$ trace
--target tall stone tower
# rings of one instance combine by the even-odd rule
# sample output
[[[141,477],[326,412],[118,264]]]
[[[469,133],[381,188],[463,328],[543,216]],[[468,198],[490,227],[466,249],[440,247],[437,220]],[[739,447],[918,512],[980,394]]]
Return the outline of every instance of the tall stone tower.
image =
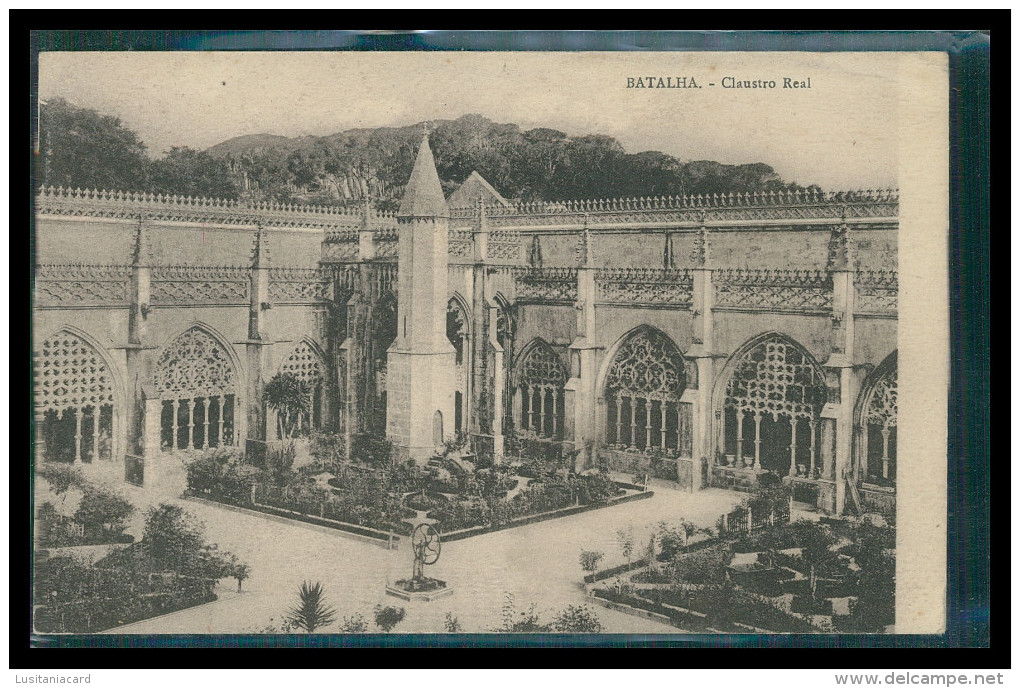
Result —
[[[398,214],[398,265],[399,279],[397,336],[387,353],[387,436],[392,441],[398,461],[409,457],[424,464],[444,441],[454,436],[455,349],[446,336],[448,241],[449,211],[440,184],[427,134],[423,138]]]

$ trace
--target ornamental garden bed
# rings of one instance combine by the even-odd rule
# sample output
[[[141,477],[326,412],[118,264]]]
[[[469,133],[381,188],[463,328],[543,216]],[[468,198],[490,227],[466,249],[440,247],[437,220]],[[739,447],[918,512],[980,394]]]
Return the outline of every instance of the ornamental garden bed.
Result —
[[[684,530],[684,521],[679,528],[660,523],[652,567],[646,561],[585,578],[590,594],[628,613],[664,615],[670,623],[686,630],[734,633],[757,632],[794,633],[841,632],[883,632],[893,622],[895,584],[894,529],[862,519],[817,523],[804,521],[768,526],[752,534],[724,532],[721,537],[698,543],[698,549],[678,544],[677,534]]]
[[[295,470],[285,452],[269,452],[262,468],[246,464],[242,453],[235,451],[209,452],[188,465],[188,495],[382,539],[411,533],[408,521],[420,513],[434,520],[446,539],[457,539],[653,496],[651,492],[628,494],[605,474],[577,475],[531,460],[525,468],[532,477],[515,475],[518,466],[502,465],[479,470],[460,463],[455,471],[435,466],[420,467],[413,462],[389,466],[374,452],[370,463],[347,459],[311,464]]]

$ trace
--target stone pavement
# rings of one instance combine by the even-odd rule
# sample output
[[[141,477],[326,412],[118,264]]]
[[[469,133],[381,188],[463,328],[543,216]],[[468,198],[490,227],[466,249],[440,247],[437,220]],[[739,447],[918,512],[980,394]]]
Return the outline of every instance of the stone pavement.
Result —
[[[410,576],[412,554],[406,544],[393,551],[337,533],[322,532],[197,502],[174,500],[206,523],[206,539],[251,565],[252,574],[239,595],[234,580],[221,580],[220,590],[229,593],[219,601],[111,631],[137,633],[229,633],[260,632],[271,623],[278,626],[287,609],[297,601],[297,588],[303,580],[322,582],[328,600],[341,616],[363,615],[375,632],[371,611],[376,604],[406,607],[408,616],[393,631],[399,633],[443,633],[446,612],[457,617],[464,632],[488,632],[501,623],[505,593],[513,594],[517,611],[526,611],[532,603],[544,623],[569,604],[585,604],[579,555],[583,548],[605,552],[602,568],[624,563],[615,532],[631,524],[635,532],[635,559],[658,521],[683,518],[708,527],[744,495],[738,493],[711,489],[692,494],[660,488],[652,498],[487,534],[444,544],[440,561],[426,569],[426,575],[446,580],[456,591],[450,596],[430,603],[408,602],[384,595],[386,582]],[[607,633],[676,633],[679,629],[592,605]],[[173,499],[131,487],[130,496],[143,514],[148,502]],[[336,625],[323,632],[337,632]]]

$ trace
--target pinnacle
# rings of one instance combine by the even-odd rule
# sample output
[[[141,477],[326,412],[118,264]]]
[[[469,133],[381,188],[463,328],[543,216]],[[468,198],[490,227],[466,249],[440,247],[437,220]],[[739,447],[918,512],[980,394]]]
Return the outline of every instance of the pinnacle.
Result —
[[[427,135],[422,140],[397,216],[402,217],[449,217],[449,211],[441,186]]]

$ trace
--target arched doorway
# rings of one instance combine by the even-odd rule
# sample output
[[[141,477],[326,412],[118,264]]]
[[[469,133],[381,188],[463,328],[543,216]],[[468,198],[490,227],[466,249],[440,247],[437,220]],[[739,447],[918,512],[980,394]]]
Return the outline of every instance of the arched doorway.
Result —
[[[603,393],[606,410],[606,443],[612,447],[645,451],[652,449],[672,451],[690,447],[690,422],[686,408],[680,402],[686,383],[685,365],[678,347],[664,333],[649,327],[644,327],[627,336],[617,350],[607,371]]]
[[[813,478],[819,466],[817,454],[819,427],[818,419],[827,395],[822,369],[804,349],[783,335],[771,334],[757,339],[737,355],[725,388],[723,416],[724,453],[727,465],[773,472],[780,475],[802,475]]]
[[[513,404],[518,413],[515,425],[520,434],[541,439],[561,439],[563,435],[564,415],[564,387],[569,374],[562,360],[545,341],[536,338],[522,354],[515,375],[515,393],[518,397]]]
[[[41,342],[35,357],[35,381],[34,400],[41,444],[37,449],[45,461],[88,462],[113,458],[118,414],[115,410],[115,385],[111,368],[95,346],[74,332],[63,330]]]
[[[194,326],[177,337],[162,352],[158,360],[154,377],[154,384],[162,399],[161,420],[161,447],[163,451],[199,449],[239,444],[237,397],[237,376],[233,362],[226,346],[202,327]]]

